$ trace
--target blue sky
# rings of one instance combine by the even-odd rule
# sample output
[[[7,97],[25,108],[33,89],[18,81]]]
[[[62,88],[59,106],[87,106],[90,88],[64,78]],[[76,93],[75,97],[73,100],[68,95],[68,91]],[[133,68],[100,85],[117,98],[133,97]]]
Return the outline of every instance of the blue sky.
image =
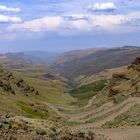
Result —
[[[66,51],[75,49],[79,49],[95,47],[114,47],[126,45],[140,45],[140,38],[139,40],[140,33],[140,0],[72,0],[74,1],[66,0],[0,0],[0,52],[11,51],[41,50],[52,51]]]

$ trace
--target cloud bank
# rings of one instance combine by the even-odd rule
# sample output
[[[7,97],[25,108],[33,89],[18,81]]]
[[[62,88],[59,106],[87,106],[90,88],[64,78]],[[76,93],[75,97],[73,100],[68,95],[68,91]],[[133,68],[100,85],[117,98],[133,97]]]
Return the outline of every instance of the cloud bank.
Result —
[[[88,31],[96,29],[103,29],[110,32],[111,28],[114,32],[115,30],[115,28],[121,26],[125,28],[125,26],[126,26],[130,27],[134,21],[135,19],[140,20],[140,12],[136,12],[138,13],[133,13],[125,15],[121,14],[115,15],[103,15],[105,14],[99,15],[77,15],[79,14],[64,16],[47,16],[42,18],[29,21],[22,23],[20,23],[14,24],[8,27],[8,30],[12,31],[16,30],[17,31],[26,31],[37,32],[54,31],[58,32],[66,30],[75,30],[84,31]]]
[[[31,33],[35,38],[37,34],[44,36],[48,35],[50,32],[50,35],[54,34],[67,35],[72,36],[70,35],[91,34],[96,34],[105,32],[108,33],[123,33],[136,31],[136,28],[139,32],[140,28],[140,11],[136,10],[131,10],[132,6],[128,11],[127,6],[128,8],[128,2],[125,2],[125,5],[122,5],[122,1],[117,1],[113,0],[109,2],[103,2],[103,0],[97,3],[93,3],[93,2],[87,0],[83,0],[83,4],[79,3],[80,1],[81,0],[76,0],[74,7],[73,5],[68,8],[67,8],[71,3],[71,1],[67,2],[63,2],[59,3],[60,2],[52,3],[46,2],[42,4],[38,5],[35,4],[34,6],[30,5],[32,7],[27,9],[23,6],[21,7],[25,10],[17,15],[20,16],[20,17],[16,17],[14,12],[20,12],[21,10],[20,8],[16,8],[0,5],[0,10],[6,11],[10,11],[7,16],[3,15],[0,15],[0,22],[3,23],[8,23],[10,24],[6,24],[5,29],[0,28],[5,32],[17,34],[17,36],[20,36],[20,34],[27,36]],[[62,8],[62,11],[57,10]],[[23,23],[21,19],[21,18],[23,19]],[[11,15],[14,14],[13,16]]]

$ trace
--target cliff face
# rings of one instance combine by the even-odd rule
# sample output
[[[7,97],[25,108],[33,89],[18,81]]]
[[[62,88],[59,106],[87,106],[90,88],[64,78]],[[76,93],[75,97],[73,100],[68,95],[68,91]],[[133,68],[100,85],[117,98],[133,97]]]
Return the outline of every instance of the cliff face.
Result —
[[[138,96],[139,98],[140,94],[140,57],[138,57],[131,63],[132,64],[128,66],[125,72],[121,73],[115,73],[112,75],[112,79],[111,79],[109,87],[109,92],[108,97],[111,98],[118,100],[120,99],[120,100],[124,98],[124,99],[130,96]]]

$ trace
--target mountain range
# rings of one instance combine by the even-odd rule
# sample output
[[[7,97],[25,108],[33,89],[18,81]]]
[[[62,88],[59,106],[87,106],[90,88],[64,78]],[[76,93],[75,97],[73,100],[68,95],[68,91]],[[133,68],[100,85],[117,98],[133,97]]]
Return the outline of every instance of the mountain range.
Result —
[[[139,118],[140,109],[140,48],[135,46],[123,46],[125,47],[111,48],[105,48],[81,50],[72,51],[57,55],[50,55],[45,52],[32,52],[8,53],[0,55],[0,115],[0,139],[11,140],[9,139],[26,140],[26,139],[33,140],[48,140],[52,139],[61,140],[106,140],[110,139],[115,140],[125,140],[123,139],[131,140],[140,138],[140,116]]]
[[[75,56],[74,58],[72,54],[67,56],[68,53],[64,54],[57,59],[53,61],[54,62],[50,64],[50,68],[60,73],[60,75],[64,76],[68,78],[73,78],[83,75],[91,75],[95,73],[98,73],[106,69],[110,69],[115,67],[119,67],[127,65],[131,63],[135,57],[139,56],[140,52],[140,48],[139,47],[129,46],[125,46],[123,47],[107,49],[102,48],[97,50],[96,49],[92,52],[91,50],[90,53],[87,53],[87,50],[82,52],[85,55],[78,55],[78,52],[76,55],[76,59]]]

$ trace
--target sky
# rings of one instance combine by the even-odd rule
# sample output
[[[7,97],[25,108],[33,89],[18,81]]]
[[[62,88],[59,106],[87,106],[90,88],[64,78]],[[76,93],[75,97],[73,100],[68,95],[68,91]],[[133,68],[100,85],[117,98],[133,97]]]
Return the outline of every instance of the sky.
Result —
[[[70,0],[7,0],[0,0],[0,52],[12,52],[34,50],[41,50],[45,51],[58,52],[79,49],[103,47],[118,47],[126,45],[133,45],[140,46],[140,0]]]

